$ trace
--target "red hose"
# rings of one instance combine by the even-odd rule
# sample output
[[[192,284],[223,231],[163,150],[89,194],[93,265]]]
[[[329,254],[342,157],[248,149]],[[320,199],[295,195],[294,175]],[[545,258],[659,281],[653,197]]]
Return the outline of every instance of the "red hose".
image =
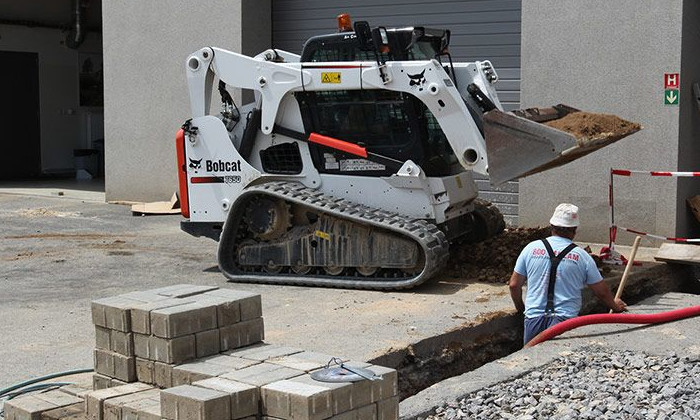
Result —
[[[700,315],[700,305],[671,311],[652,314],[633,314],[625,313],[603,314],[596,314],[577,317],[567,320],[555,325],[540,333],[526,344],[524,348],[531,347],[555,337],[570,330],[586,325],[608,323],[635,324],[654,324],[667,322],[696,316]]]

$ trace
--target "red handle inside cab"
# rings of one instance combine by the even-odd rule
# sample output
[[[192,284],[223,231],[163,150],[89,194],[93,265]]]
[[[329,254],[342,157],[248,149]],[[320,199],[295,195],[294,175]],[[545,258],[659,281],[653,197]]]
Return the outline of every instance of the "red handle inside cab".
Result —
[[[364,158],[369,157],[365,148],[353,143],[315,133],[311,133],[309,136],[309,141],[335,149]]]

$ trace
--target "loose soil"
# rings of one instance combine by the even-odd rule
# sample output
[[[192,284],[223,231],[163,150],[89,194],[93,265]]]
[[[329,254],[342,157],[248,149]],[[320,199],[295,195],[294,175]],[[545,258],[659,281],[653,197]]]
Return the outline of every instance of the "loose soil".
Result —
[[[626,136],[638,131],[642,128],[640,124],[631,122],[623,119],[615,115],[594,113],[580,111],[571,113],[559,119],[546,122],[544,124],[553,128],[561,130],[569,133],[576,137],[579,142],[579,146],[586,146],[589,142],[597,140],[613,138],[618,139]]]
[[[524,247],[532,241],[544,239],[551,235],[550,227],[543,228],[508,228],[501,234],[479,243],[453,244],[446,274],[451,277],[469,279],[470,281],[502,284],[507,283],[511,275],[518,256]],[[598,266],[602,265],[598,256],[592,255]],[[603,275],[607,274],[607,266],[603,266]],[[586,248],[590,255],[592,250]]]
[[[558,119],[542,123],[549,127],[569,133],[576,139],[577,147],[569,150],[564,154],[546,164],[542,165],[522,176],[530,175],[560,166],[589,154],[599,149],[609,145],[642,129],[640,124],[628,121],[614,115],[576,111]]]

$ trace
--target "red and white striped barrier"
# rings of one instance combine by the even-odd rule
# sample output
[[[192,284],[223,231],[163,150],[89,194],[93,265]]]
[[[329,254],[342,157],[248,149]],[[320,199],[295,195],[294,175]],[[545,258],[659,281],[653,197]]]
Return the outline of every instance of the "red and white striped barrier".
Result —
[[[668,237],[662,236],[624,227],[617,226],[615,222],[614,203],[614,184],[613,179],[615,175],[620,176],[645,175],[655,177],[700,177],[700,171],[688,172],[656,171],[647,171],[620,169],[614,169],[610,168],[609,195],[610,221],[610,238],[609,247],[606,251],[606,258],[603,260],[612,264],[624,264],[624,259],[614,248],[616,236],[619,229],[642,236],[646,236],[662,240],[687,243],[700,243],[700,238],[688,239],[690,238]]]
[[[638,174],[654,176],[673,177],[696,177],[700,176],[700,172],[679,172],[657,171],[645,171],[631,170],[615,169],[611,169],[612,175],[626,176],[630,176],[634,174]]]
[[[617,229],[625,230],[625,231],[636,234],[640,236],[646,236],[662,240],[673,241],[677,242],[700,243],[700,238],[694,239],[683,238],[677,237],[666,237],[635,230],[619,226],[616,226]]]

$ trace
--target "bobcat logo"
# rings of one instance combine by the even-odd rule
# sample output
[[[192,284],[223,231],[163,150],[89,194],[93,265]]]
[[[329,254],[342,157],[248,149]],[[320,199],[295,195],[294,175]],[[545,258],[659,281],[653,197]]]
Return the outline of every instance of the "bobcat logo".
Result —
[[[422,90],[422,85],[426,83],[426,80],[424,76],[425,72],[425,68],[421,73],[412,75],[408,73],[409,81],[409,86],[419,86],[419,90]]]
[[[196,160],[194,160],[190,158],[189,161],[190,161],[189,166],[191,168],[195,170],[200,169],[201,169],[201,163],[202,159]]]

